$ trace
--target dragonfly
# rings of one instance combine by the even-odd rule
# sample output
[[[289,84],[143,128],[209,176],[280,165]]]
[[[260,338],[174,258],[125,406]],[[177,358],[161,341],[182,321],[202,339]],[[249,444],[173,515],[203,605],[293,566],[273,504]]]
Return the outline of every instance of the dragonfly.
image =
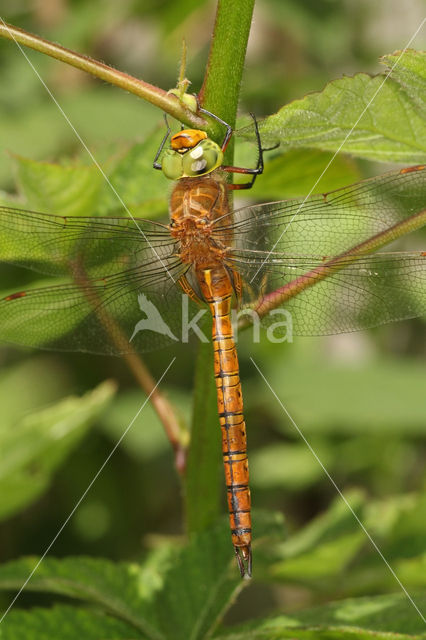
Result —
[[[214,369],[232,542],[241,576],[252,576],[251,500],[250,496],[246,429],[238,361],[231,317],[233,308],[256,313],[265,327],[273,327],[273,310],[281,304],[291,319],[293,335],[321,335],[358,330],[392,321],[416,317],[426,314],[426,250],[375,251],[383,238],[387,242],[397,239],[402,228],[417,229],[426,223],[426,165],[397,170],[325,194],[242,207],[234,210],[230,204],[230,191],[250,188],[263,169],[263,152],[257,124],[254,118],[259,158],[255,169],[223,165],[224,154],[233,130],[217,116],[199,108],[226,126],[226,137],[219,145],[202,130],[184,129],[172,136],[168,127],[152,165],[175,183],[170,199],[170,221],[164,224],[139,218],[111,217],[65,217],[0,206],[0,260],[55,278],[51,285],[7,292],[0,301],[0,341],[59,350],[121,355],[130,352],[145,352],[172,344],[183,335],[183,300],[189,314],[198,312],[201,305],[211,313]],[[251,175],[244,184],[231,184],[226,178],[233,173]]]

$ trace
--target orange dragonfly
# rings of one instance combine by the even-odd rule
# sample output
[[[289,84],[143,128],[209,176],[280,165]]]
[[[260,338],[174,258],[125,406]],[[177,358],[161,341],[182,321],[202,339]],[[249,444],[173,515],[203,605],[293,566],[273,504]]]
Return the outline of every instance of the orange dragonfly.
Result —
[[[171,137],[170,147],[163,151],[171,130],[167,130],[153,165],[176,183],[170,199],[170,221],[168,225],[141,219],[98,217],[63,217],[0,206],[0,260],[61,279],[51,286],[10,293],[0,300],[0,341],[53,349],[120,355],[129,352],[154,350],[183,337],[182,300],[190,315],[202,305],[209,309],[213,319],[214,366],[232,539],[241,576],[252,574],[250,497],[245,424],[237,354],[230,317],[232,306],[258,313],[264,326],[271,327],[275,319],[268,312],[281,303],[290,318],[294,335],[317,335],[351,331],[395,320],[415,317],[426,313],[426,251],[375,252],[378,238],[396,239],[402,227],[408,223],[413,231],[426,223],[426,165],[401,169],[323,195],[243,207],[232,212],[228,199],[230,189],[249,188],[263,169],[262,149],[255,120],[259,156],[256,169],[223,166],[223,154],[232,132],[229,126],[223,143],[219,146],[201,130],[183,130]],[[226,173],[252,174],[247,184],[227,184]]]

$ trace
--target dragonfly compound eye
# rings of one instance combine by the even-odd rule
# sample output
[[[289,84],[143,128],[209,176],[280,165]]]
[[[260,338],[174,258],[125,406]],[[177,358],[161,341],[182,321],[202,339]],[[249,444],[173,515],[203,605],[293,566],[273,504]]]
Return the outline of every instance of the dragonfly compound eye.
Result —
[[[167,149],[164,153],[161,166],[163,172],[166,177],[172,180],[177,180],[183,177],[184,170],[183,169],[183,156],[178,152],[171,149]]]
[[[208,138],[203,140],[192,149],[188,149],[182,157],[183,167],[183,175],[186,177],[193,177],[207,174],[215,170],[222,164],[223,158],[223,154],[221,148],[214,142]]]

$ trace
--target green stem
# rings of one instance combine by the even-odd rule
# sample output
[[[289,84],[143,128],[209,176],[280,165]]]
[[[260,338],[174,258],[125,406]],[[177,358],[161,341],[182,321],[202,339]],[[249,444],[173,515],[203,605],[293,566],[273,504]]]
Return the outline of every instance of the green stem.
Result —
[[[4,23],[0,17],[0,36],[14,41],[19,46],[24,45],[75,67],[111,84],[115,85],[140,97],[154,105],[178,120],[192,127],[205,129],[207,125],[206,121],[198,116],[187,108],[174,96],[161,89],[91,58],[80,54],[9,24]]]
[[[215,383],[213,373],[213,356],[211,344],[200,343],[197,361],[192,426],[185,481],[186,528],[188,532],[199,531],[206,528],[214,522],[222,511],[223,473],[220,462],[220,435]],[[222,118],[234,128],[246,49],[250,30],[254,0],[219,0],[206,73],[199,97],[200,105]],[[219,126],[212,123],[210,136],[220,139],[223,134]],[[233,153],[232,140],[227,150],[226,163],[232,165]]]
[[[200,103],[205,108],[224,120],[235,129],[236,118],[241,82],[254,5],[254,0],[218,0],[216,17],[204,82],[198,95]],[[225,164],[232,164],[233,148],[229,144],[229,153],[225,158]],[[217,124],[212,126],[211,135],[221,136],[220,128]]]
[[[222,476],[220,432],[218,422],[216,388],[214,381],[212,361],[213,357],[212,342],[200,343],[196,360],[192,424],[190,445],[187,458],[185,481],[185,505],[186,527],[188,533],[203,530],[216,520],[219,514],[223,511],[221,499],[223,481]],[[211,321],[205,328],[205,336],[211,332]]]

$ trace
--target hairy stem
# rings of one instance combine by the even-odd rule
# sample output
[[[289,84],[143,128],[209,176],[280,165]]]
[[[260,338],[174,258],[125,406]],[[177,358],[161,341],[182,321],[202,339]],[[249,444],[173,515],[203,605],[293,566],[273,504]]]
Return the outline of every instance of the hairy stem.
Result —
[[[207,125],[206,121],[185,107],[183,103],[179,101],[175,95],[170,94],[166,91],[89,57],[78,53],[4,22],[0,19],[0,36],[12,40],[21,48],[20,44],[28,47],[73,66],[98,78],[136,95],[159,108],[181,122],[193,127],[205,129]]]

